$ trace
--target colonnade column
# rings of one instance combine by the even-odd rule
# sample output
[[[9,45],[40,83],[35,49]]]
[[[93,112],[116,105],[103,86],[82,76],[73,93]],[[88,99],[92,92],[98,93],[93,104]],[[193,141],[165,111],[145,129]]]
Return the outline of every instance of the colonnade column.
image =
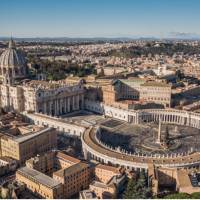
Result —
[[[79,110],[80,109],[79,100],[79,93],[77,96],[77,109]]]
[[[56,114],[59,115],[59,103],[57,98],[56,103]]]
[[[72,109],[74,112],[75,108],[75,96],[72,96]]]
[[[63,114],[64,112],[64,104],[63,106],[64,102],[63,99],[64,98],[60,99],[60,114]]]
[[[66,106],[67,99],[65,97],[63,101],[64,107],[64,113],[67,113],[67,104]]]
[[[68,97],[67,100],[67,111],[70,112],[70,97]]]
[[[84,109],[84,94],[81,94],[81,109]]]
[[[52,107],[53,105],[51,99],[49,102],[49,112],[51,116],[52,114]]]
[[[47,104],[48,103],[44,102],[43,107],[43,113],[46,114],[47,114]]]

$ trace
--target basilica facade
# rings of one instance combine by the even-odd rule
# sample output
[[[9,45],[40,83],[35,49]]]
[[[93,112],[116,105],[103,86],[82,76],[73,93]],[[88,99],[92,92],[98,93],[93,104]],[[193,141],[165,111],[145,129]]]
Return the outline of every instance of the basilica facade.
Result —
[[[16,48],[15,43],[11,38],[8,48],[1,54],[0,59],[0,75],[1,79],[0,90],[0,107],[7,111],[15,111],[19,112],[28,111],[36,112],[54,116],[56,116],[72,112],[78,110],[82,109],[84,105],[84,88],[82,83],[70,84],[66,83],[65,80],[59,81],[51,81],[51,82],[43,80],[31,80],[27,79],[28,74],[28,70],[25,57],[21,51]]]

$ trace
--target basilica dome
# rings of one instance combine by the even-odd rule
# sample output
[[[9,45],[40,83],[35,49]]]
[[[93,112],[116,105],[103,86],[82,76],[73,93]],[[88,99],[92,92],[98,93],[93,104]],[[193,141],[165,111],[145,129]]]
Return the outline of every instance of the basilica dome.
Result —
[[[3,77],[8,76],[10,77],[8,78],[20,78],[26,76],[26,62],[25,58],[23,54],[20,50],[17,50],[15,44],[13,40],[11,39],[9,42],[9,47],[1,54],[0,59],[0,73]]]

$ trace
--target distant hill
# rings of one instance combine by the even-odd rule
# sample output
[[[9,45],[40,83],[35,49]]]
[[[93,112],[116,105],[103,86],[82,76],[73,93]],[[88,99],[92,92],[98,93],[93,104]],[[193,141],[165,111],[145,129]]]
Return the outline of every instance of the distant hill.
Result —
[[[149,41],[156,40],[200,40],[200,35],[192,33],[191,33],[172,32],[168,33],[167,33],[163,38],[151,36],[149,37],[138,36],[122,37],[102,37],[80,38],[60,37],[38,37],[24,38],[20,38],[14,37],[12,38],[16,41],[22,42],[20,41],[29,42],[61,42],[59,43],[68,42],[76,43],[81,42],[112,42],[119,41],[124,42],[134,40],[145,40]],[[0,41],[7,41],[11,38],[9,37],[0,37]]]

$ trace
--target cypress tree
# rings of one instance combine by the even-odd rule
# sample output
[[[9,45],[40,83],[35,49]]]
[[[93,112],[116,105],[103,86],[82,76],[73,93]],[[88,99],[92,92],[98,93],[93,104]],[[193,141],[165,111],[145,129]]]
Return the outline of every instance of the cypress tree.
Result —
[[[133,178],[129,179],[127,187],[123,196],[124,199],[134,199],[135,194],[136,190],[135,192],[136,182],[132,179]]]

